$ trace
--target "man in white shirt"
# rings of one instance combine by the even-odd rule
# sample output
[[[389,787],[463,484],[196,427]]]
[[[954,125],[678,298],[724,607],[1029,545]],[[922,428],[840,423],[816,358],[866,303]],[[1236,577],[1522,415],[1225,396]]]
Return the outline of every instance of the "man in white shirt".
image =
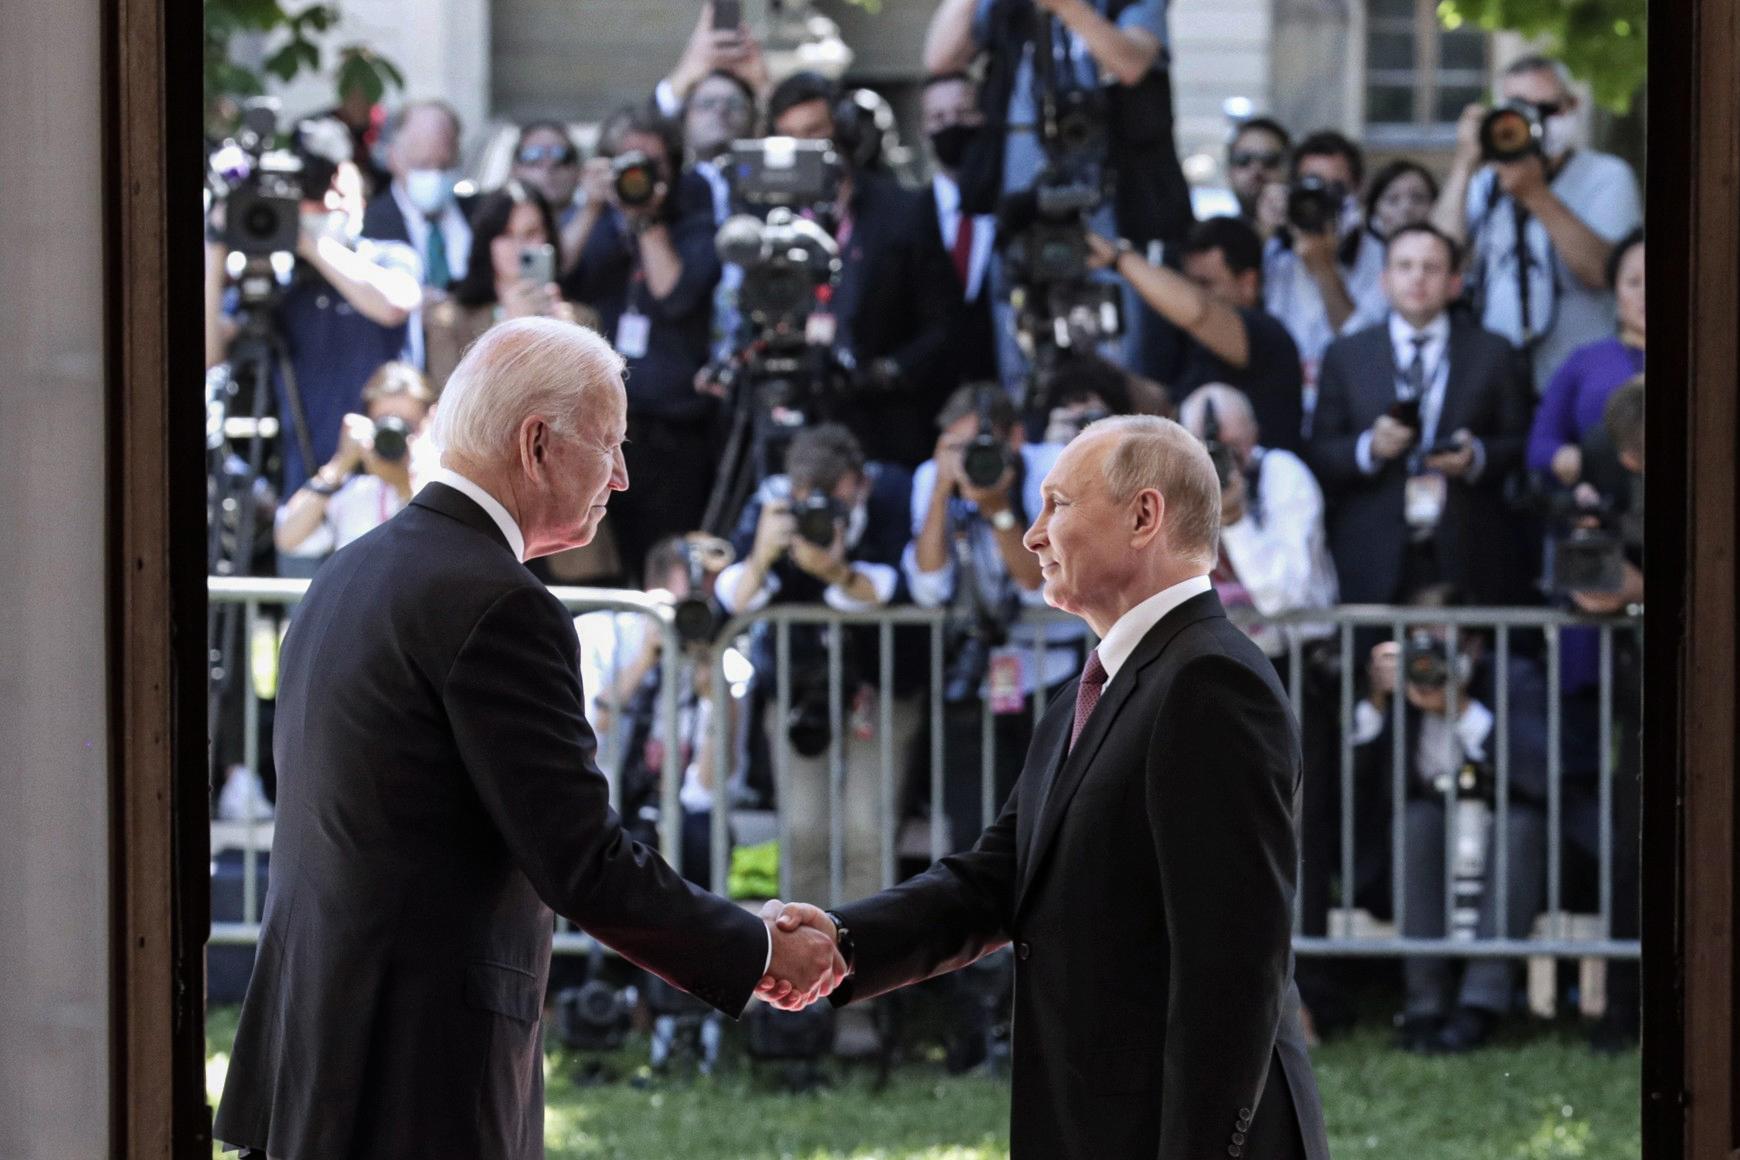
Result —
[[[1530,357],[1534,390],[1542,391],[1559,365],[1575,347],[1612,335],[1615,306],[1605,270],[1612,244],[1642,224],[1642,208],[1636,177],[1621,158],[1577,147],[1577,101],[1562,63],[1532,55],[1510,64],[1499,81],[1500,99],[1530,105],[1542,129],[1536,148],[1515,161],[1489,161],[1483,157],[1479,131],[1488,110],[1479,104],[1466,107],[1459,122],[1456,156],[1432,217],[1435,225],[1470,249],[1469,282],[1483,325],[1523,348]]]
[[[464,277],[469,264],[472,230],[454,195],[461,174],[458,169],[461,125],[456,113],[441,101],[408,103],[388,121],[387,166],[393,177],[387,197],[376,196],[365,213],[363,234],[372,238],[408,242],[423,261],[422,282],[427,290],[443,292]]]
[[[1211,410],[1231,471],[1222,486],[1221,557],[1214,574],[1217,589],[1227,609],[1249,608],[1265,617],[1333,607],[1339,598],[1335,570],[1327,548],[1322,491],[1304,461],[1289,451],[1261,447],[1259,428],[1245,394],[1225,384],[1209,384],[1190,394],[1179,407],[1179,421],[1201,439],[1205,437]],[[1331,634],[1330,624],[1273,626],[1258,621],[1245,624],[1246,631],[1271,658],[1285,661],[1289,639],[1314,640]]]

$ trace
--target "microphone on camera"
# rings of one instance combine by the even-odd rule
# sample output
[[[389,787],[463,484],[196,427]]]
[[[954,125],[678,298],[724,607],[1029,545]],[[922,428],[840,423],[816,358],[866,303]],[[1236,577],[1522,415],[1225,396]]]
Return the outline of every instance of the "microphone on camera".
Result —
[[[748,213],[730,216],[721,226],[716,237],[716,249],[721,262],[745,267],[754,264],[762,255],[764,236],[764,222]]]

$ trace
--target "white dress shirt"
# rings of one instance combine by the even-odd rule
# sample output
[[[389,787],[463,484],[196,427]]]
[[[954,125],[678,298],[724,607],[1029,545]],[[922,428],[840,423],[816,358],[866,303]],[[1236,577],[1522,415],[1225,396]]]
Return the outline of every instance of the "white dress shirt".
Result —
[[[1399,315],[1392,313],[1388,320],[1388,329],[1393,348],[1398,379],[1404,374],[1414,359],[1416,335],[1426,339],[1420,348],[1425,378],[1420,404],[1421,427],[1415,447],[1419,449],[1429,448],[1439,437],[1438,428],[1446,394],[1450,368],[1448,345],[1451,327],[1448,312],[1443,312],[1422,328],[1416,329]],[[1377,475],[1383,466],[1370,452],[1371,434],[1369,430],[1361,435],[1356,446],[1356,461],[1361,471],[1368,475]],[[1476,482],[1483,471],[1485,456],[1483,443],[1477,437],[1473,443],[1474,458],[1472,466],[1463,478],[1467,482]]]
[[[1155,594],[1128,610],[1111,626],[1097,648],[1100,661],[1106,672],[1108,686],[1151,629],[1169,613],[1193,597],[1212,590],[1212,582],[1206,573],[1182,581]]]
[[[1221,548],[1258,613],[1269,616],[1300,610],[1330,608],[1338,602],[1338,581],[1326,541],[1324,503],[1321,488],[1303,461],[1286,450],[1261,448],[1253,452],[1257,462],[1256,502],[1239,522],[1221,528]],[[1247,627],[1247,631],[1271,658],[1286,654],[1289,635],[1315,640],[1333,632],[1330,624]]]
[[[994,215],[973,215],[974,235],[968,263],[968,274],[963,296],[964,301],[975,301],[983,286],[995,239],[996,221]],[[933,176],[932,185],[938,216],[942,244],[945,251],[952,256],[962,217],[960,208],[961,194],[956,182],[940,173]]]
[[[523,533],[514,518],[496,498],[476,483],[449,468],[443,467],[431,474],[428,482],[443,484],[459,491],[479,505],[497,525],[517,559],[524,563],[526,549]]]

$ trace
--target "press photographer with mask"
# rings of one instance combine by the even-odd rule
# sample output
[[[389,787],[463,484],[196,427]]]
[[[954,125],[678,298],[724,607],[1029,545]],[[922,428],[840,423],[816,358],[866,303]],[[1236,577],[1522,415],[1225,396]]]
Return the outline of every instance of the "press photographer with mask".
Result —
[[[1455,158],[1431,220],[1470,252],[1468,286],[1482,324],[1522,348],[1530,356],[1533,388],[1540,392],[1571,350],[1608,334],[1614,307],[1605,269],[1613,244],[1643,223],[1638,183],[1628,164],[1617,157],[1577,146],[1577,101],[1562,63],[1533,55],[1510,64],[1499,78],[1499,109],[1470,105],[1460,117]]]
[[[721,574],[715,589],[723,609],[734,615],[774,605],[805,604],[861,612],[909,601],[899,561],[910,535],[911,474],[899,466],[867,461],[857,440],[842,425],[825,424],[803,430],[786,451],[786,474],[769,477],[746,508],[732,541],[739,559]],[[756,631],[752,662],[757,675],[756,704],[769,748],[787,747],[782,806],[788,820],[792,890],[800,883],[816,897],[829,897],[829,737],[826,629],[802,626],[791,628],[792,716],[777,720],[775,634],[765,625]],[[881,886],[879,827],[882,747],[888,746],[901,773],[922,715],[915,691],[923,681],[927,651],[906,646],[907,633],[897,633],[891,736],[881,737],[878,630],[865,625],[844,631],[842,743],[847,770],[841,808],[845,827],[843,898]]]
[[[1338,132],[1320,131],[1309,135],[1295,147],[1287,203],[1287,224],[1268,238],[1264,253],[1264,301],[1269,312],[1283,322],[1299,348],[1308,391],[1315,383],[1317,364],[1330,340],[1380,320],[1388,309],[1382,292],[1383,243],[1365,229],[1359,198],[1364,178],[1364,158],[1356,145]]]
[[[338,448],[344,415],[359,409],[363,384],[384,364],[398,357],[406,346],[408,321],[421,305],[416,258],[407,246],[356,238],[361,205],[360,179],[350,159],[350,134],[337,120],[302,121],[294,130],[291,147],[301,166],[302,197],[293,268],[286,281],[275,280],[263,304],[246,305],[230,284],[231,251],[222,239],[223,206],[213,211],[213,233],[207,242],[204,296],[207,366],[233,359],[232,344],[251,315],[283,355],[272,360],[271,376],[281,433],[281,494],[290,495]]]
[[[962,296],[963,308],[956,343],[956,381],[978,382],[996,378],[998,365],[996,346],[998,332],[1007,329],[1009,319],[1002,303],[993,303],[990,268],[995,259],[996,219],[993,214],[968,212],[963,209],[958,170],[969,146],[984,131],[984,118],[978,107],[977,86],[965,72],[927,77],[921,96],[922,123],[934,163],[930,203],[935,212],[938,237],[950,258]],[[993,317],[1003,320],[994,326]]]
[[[643,562],[655,541],[700,527],[715,473],[717,402],[694,388],[697,372],[709,359],[714,288],[720,276],[711,207],[697,178],[682,168],[682,147],[678,127],[649,108],[635,106],[616,114],[598,148],[613,174],[596,196],[602,203],[573,268],[559,281],[565,297],[598,312],[601,330],[628,362],[628,441],[624,452],[630,476],[640,482],[614,502],[610,524],[624,561]],[[582,213],[592,213],[592,198]]]
[[[279,551],[292,556],[323,558],[384,523],[408,503],[429,460],[422,445],[435,395],[416,369],[401,361],[383,365],[362,389],[365,414],[346,414],[337,452],[279,510],[273,538]]]
[[[1038,559],[1021,541],[1043,503],[1040,486],[1063,446],[1025,441],[1014,405],[995,384],[958,388],[938,417],[940,432],[934,454],[913,476],[912,537],[901,563],[915,604],[929,608],[950,608],[953,614],[946,653],[944,806],[953,840],[949,850],[965,849],[1006,799],[1025,759],[1033,728],[1032,696],[1036,688],[1053,690],[1080,671],[1083,633],[1081,622],[1048,623],[1042,633],[1033,623],[1014,623],[1024,611],[1044,608]],[[982,718],[987,707],[994,716],[993,790],[987,803],[982,792]]]

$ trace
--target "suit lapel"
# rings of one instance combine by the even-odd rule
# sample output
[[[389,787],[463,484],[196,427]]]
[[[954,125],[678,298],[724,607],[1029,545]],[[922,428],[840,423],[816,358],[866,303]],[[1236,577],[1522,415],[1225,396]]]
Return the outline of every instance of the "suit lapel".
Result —
[[[1142,681],[1142,671],[1160,656],[1178,632],[1190,624],[1224,612],[1216,594],[1212,591],[1191,598],[1170,612],[1149,631],[1125,665],[1111,681],[1072,750],[1064,756],[1061,749],[1067,745],[1069,727],[1063,728],[1061,742],[1056,743],[1061,762],[1041,803],[1036,793],[1033,805],[1039,812],[1020,872],[1016,900],[1018,910],[1060,826],[1065,813],[1097,753],[1121,717],[1121,711]],[[1073,726],[1073,709],[1065,719]]]
[[[1440,411],[1436,434],[1438,439],[1444,439],[1468,424],[1469,397],[1466,389],[1469,361],[1468,330],[1453,320],[1446,344],[1446,356],[1449,360],[1445,377],[1444,396]]]
[[[512,549],[500,527],[481,506],[458,490],[438,482],[430,482],[417,491],[409,503],[457,520],[486,535],[511,553]]]
[[[1380,372],[1370,383],[1372,413],[1376,416],[1387,413],[1396,402],[1397,387],[1400,377],[1400,369],[1397,364],[1395,349],[1390,337],[1389,323],[1387,317],[1384,324],[1369,331],[1372,348],[1364,362]]]
[[[1040,807],[1064,760],[1069,731],[1073,721],[1073,707],[1077,683],[1071,683],[1047,710],[1030,746],[1028,759],[1022,773],[1017,828],[1017,850],[1024,870],[1027,864],[1024,856],[1031,845],[1040,815]]]

